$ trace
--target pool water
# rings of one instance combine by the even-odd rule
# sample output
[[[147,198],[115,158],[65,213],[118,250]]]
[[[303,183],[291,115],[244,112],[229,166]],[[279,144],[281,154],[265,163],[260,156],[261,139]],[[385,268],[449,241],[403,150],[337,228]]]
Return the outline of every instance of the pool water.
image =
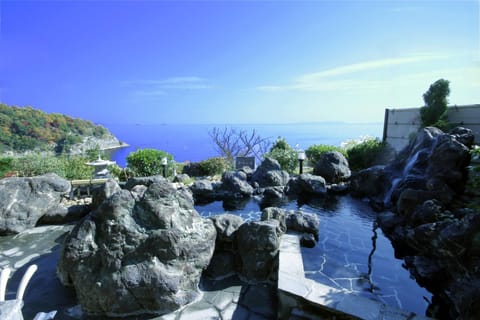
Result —
[[[401,309],[424,315],[431,297],[430,293],[418,285],[402,265],[402,260],[396,259],[390,242],[384,235],[376,223],[376,214],[365,201],[345,196],[330,196],[303,203],[292,201],[281,205],[285,209],[297,209],[318,215],[320,219],[319,241],[314,248],[302,248],[303,263],[306,277],[326,285],[370,298]],[[261,215],[261,203],[253,199],[241,204],[240,209],[235,209],[219,201],[204,205],[195,206],[196,210],[203,216],[217,215],[226,212],[242,216],[246,220],[259,220]]]

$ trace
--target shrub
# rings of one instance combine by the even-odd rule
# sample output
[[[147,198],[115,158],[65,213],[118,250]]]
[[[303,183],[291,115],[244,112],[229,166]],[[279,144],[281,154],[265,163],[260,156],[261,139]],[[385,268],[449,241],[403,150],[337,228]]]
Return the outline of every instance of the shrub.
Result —
[[[80,156],[68,156],[64,155],[60,157],[37,154],[34,154],[18,158],[12,161],[11,171],[14,171],[19,176],[35,176],[50,173],[54,173],[61,177],[69,180],[78,179],[88,179],[92,177],[94,168],[85,164],[88,160],[87,158]]]
[[[346,157],[346,153],[345,149],[338,147],[330,145],[318,144],[320,145],[313,145],[308,148],[305,152],[308,159],[314,167],[316,163],[319,159],[322,154],[328,152],[333,151],[337,151],[341,153]]]
[[[0,160],[0,178],[5,177],[6,174],[13,171],[13,161],[14,159],[10,157],[1,157]]]
[[[173,170],[173,156],[166,152],[160,150],[152,149],[140,149],[136,151],[131,153],[127,157],[127,167],[132,171],[135,176],[145,176],[162,175],[163,173],[162,158],[167,157],[167,174],[171,174]]]
[[[347,157],[351,170],[355,171],[367,168],[377,164],[381,164],[386,157],[385,155],[391,153],[391,148],[386,143],[382,142],[377,138],[367,138],[359,143],[352,146],[346,149]]]
[[[81,179],[88,179],[92,178],[95,169],[91,166],[85,165],[90,159],[86,157],[82,156],[66,156],[64,155],[60,157],[61,166],[65,169],[63,169],[64,175],[62,176],[68,180]]]
[[[129,168],[123,168],[116,164],[113,164],[108,166],[108,169],[111,175],[115,177],[120,181],[127,181],[131,176],[132,178],[133,174]]]
[[[202,161],[198,163],[198,166],[201,173],[201,175],[210,176],[216,175],[217,174],[221,174],[231,168],[231,164],[230,163],[226,158],[220,157],[213,157],[215,158],[210,158]]]
[[[265,157],[269,157],[274,159],[278,161],[283,170],[285,170],[290,173],[293,173],[296,168],[297,164],[297,152],[288,144],[284,138],[279,137],[274,144],[270,151],[263,156]]]

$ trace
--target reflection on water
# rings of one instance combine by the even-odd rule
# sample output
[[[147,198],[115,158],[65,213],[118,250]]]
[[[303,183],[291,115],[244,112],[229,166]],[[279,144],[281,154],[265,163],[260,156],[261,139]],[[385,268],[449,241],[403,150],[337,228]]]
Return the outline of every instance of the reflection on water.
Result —
[[[320,219],[319,243],[313,248],[302,248],[302,253],[306,277],[330,286],[377,300],[396,307],[423,315],[427,307],[427,300],[431,300],[431,294],[422,288],[410,277],[409,272],[402,267],[402,261],[395,259],[394,251],[389,241],[378,228],[375,212],[363,201],[346,196],[339,197],[333,196],[321,197],[323,198],[294,200],[281,206],[286,209],[300,209],[305,212],[317,214]],[[262,203],[252,200],[239,209],[234,207],[229,213],[237,214],[248,220],[259,219],[261,215],[261,208],[265,207]],[[214,202],[203,206],[196,206],[197,211],[204,216],[219,214],[224,212],[222,202]]]

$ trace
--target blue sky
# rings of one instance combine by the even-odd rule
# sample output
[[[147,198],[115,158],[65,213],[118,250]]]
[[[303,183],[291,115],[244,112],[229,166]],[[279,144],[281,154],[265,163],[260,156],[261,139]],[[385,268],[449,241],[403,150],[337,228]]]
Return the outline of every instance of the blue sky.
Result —
[[[400,108],[422,106],[422,95],[434,81],[442,77],[451,81],[450,104],[480,104],[480,1],[248,1],[75,1],[0,1],[0,101],[12,105],[29,106],[49,112],[56,112],[104,123],[271,123],[337,121],[360,122],[382,122],[385,107]]]

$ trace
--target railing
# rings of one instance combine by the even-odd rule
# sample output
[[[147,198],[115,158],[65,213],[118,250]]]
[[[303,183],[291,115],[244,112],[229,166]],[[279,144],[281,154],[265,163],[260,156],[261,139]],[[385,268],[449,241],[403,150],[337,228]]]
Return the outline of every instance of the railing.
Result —
[[[91,179],[71,180],[70,182],[71,184],[70,199],[74,199],[75,195],[75,191],[77,191],[77,197],[81,197],[82,188],[86,188],[87,192],[87,196],[90,196],[91,192],[91,191],[90,187],[104,184],[110,179],[104,178],[100,179]]]

